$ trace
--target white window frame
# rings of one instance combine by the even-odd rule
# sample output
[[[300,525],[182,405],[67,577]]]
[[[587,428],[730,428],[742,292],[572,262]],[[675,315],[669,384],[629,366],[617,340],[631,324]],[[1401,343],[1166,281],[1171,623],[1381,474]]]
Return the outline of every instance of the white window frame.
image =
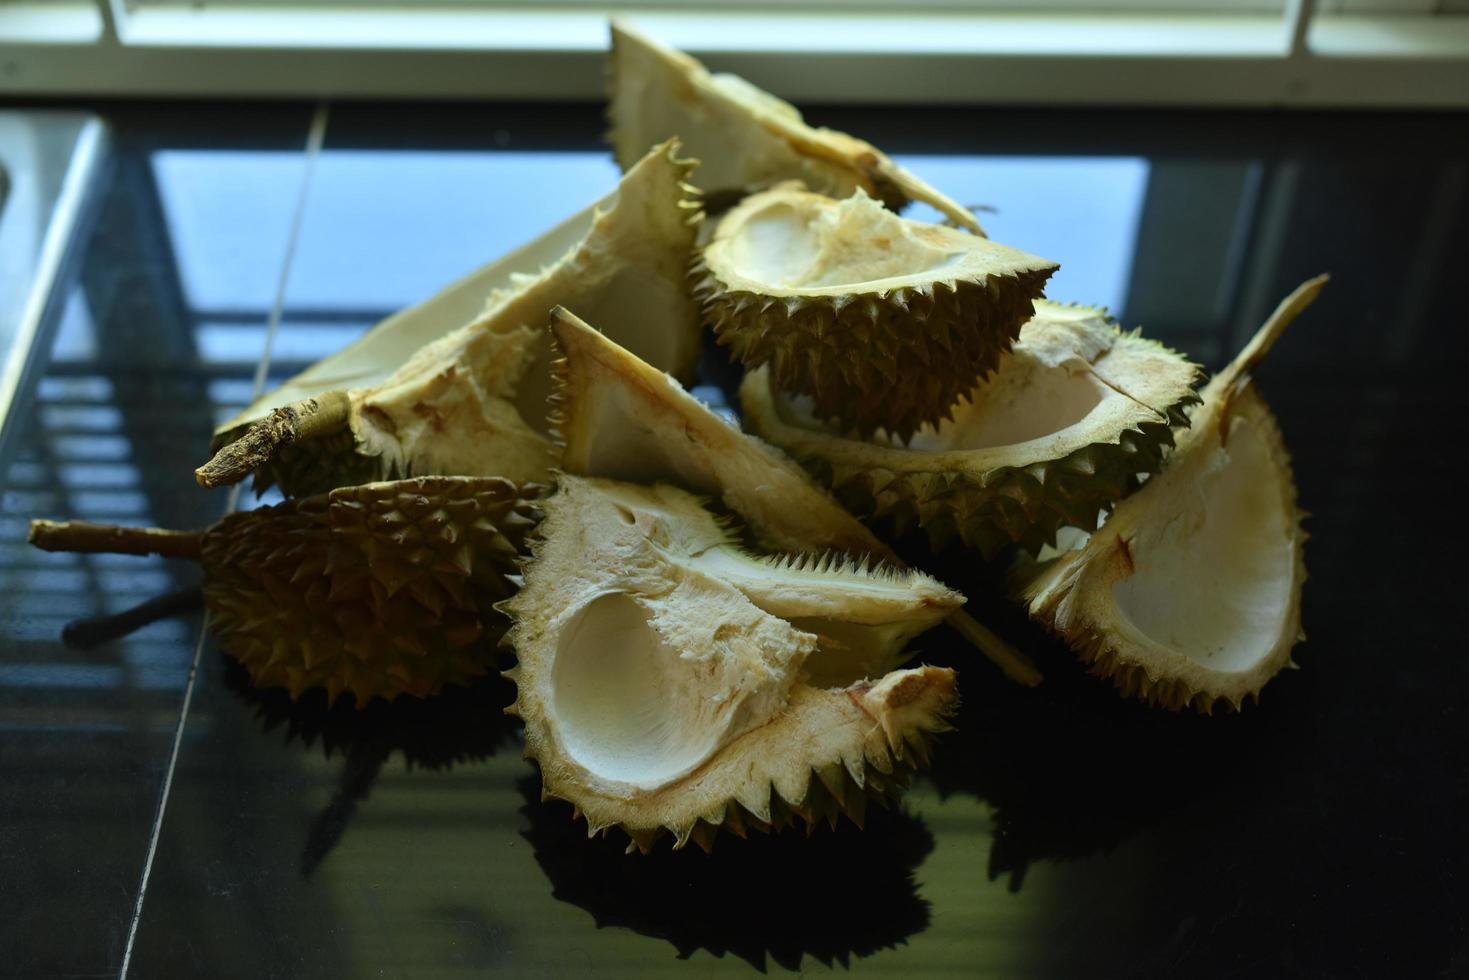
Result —
[[[1132,0],[1129,12],[1097,10],[1083,0],[1052,0],[1038,13],[992,9],[997,0],[933,0],[921,10],[894,14],[895,5],[809,0],[782,8],[744,11],[736,3],[618,8],[644,31],[795,101],[845,103],[1288,106],[1413,108],[1469,106],[1469,14],[1440,12],[1441,0],[1286,0],[1283,15],[1250,0],[1238,8],[1214,9],[1217,0]],[[554,3],[520,7],[502,3],[317,2],[285,5],[256,1],[127,4],[120,0],[0,1],[0,92],[10,96],[598,99],[604,89],[606,14]]]

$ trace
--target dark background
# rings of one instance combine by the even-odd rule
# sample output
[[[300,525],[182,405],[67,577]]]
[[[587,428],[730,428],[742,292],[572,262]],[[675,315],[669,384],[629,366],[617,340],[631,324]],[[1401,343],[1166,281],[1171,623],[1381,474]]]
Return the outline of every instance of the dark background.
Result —
[[[537,782],[499,708],[511,698],[498,679],[427,702],[355,711],[250,691],[187,613],[83,653],[61,645],[61,626],[196,583],[197,570],[153,559],[43,555],[22,544],[27,521],[38,515],[195,528],[218,518],[231,498],[193,485],[215,422],[244,406],[276,319],[267,372],[272,384],[337,348],[376,320],[531,237],[612,186],[599,106],[333,104],[320,153],[307,153],[313,105],[109,105],[111,149],[85,245],[65,280],[39,376],[21,404],[0,485],[0,976],[112,976],[122,967],[141,887],[147,886],[129,968],[135,977],[450,977],[603,973],[626,976],[840,970],[858,975],[1439,977],[1469,975],[1469,805],[1462,591],[1464,276],[1469,220],[1469,130],[1464,115],[808,108],[808,118],[868,137],[967,203],[989,204],[992,236],[1062,262],[1053,298],[1111,304],[1118,317],[1218,368],[1297,282],[1325,270],[1335,278],[1257,374],[1293,452],[1310,533],[1301,670],[1281,676],[1240,716],[1171,715],[1123,701],[983,587],[992,573],[953,552],[929,563],[1046,669],[1045,686],[1018,690],[941,628],[918,640],[923,658],[962,669],[963,715],[900,811],[807,839],[721,840],[715,852],[623,857],[619,842],[587,841],[564,803],[539,803]],[[732,374],[711,350],[705,381],[727,384]]]

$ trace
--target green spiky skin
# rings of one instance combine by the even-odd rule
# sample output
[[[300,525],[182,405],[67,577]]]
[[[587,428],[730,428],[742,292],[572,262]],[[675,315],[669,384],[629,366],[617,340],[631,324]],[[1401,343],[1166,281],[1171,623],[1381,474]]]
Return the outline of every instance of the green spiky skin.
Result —
[[[802,460],[809,470],[832,489],[845,506],[864,519],[886,521],[897,535],[921,527],[935,549],[958,541],[989,559],[1014,544],[1033,554],[1054,543],[1057,531],[1064,526],[1095,528],[1098,516],[1137,487],[1138,475],[1157,472],[1174,441],[1174,429],[1188,426],[1187,408],[1198,401],[1193,395],[1167,409],[1167,421],[1145,422],[1120,434],[1116,443],[1093,443],[1057,460],[1038,462],[1022,468],[1003,468],[980,475],[958,472],[898,473],[839,464],[814,456]]]
[[[298,498],[328,493],[338,488],[400,479],[404,476],[380,457],[363,454],[351,429],[344,428],[337,432],[312,438],[304,443],[280,444],[268,461],[252,471],[252,486],[257,496],[262,496],[273,487],[278,487],[287,498]],[[216,435],[211,444],[212,453],[239,439],[249,426],[240,426]]]
[[[307,445],[293,444],[281,446],[271,460],[254,471],[253,487],[258,497],[272,486],[278,486],[286,497],[302,497],[327,493],[338,488],[398,479],[403,476],[380,457],[366,455],[358,448],[354,434],[348,429],[313,439]]]
[[[201,558],[206,571],[204,595],[221,649],[241,661],[258,687],[284,687],[294,699],[307,689],[322,687],[331,701],[351,691],[359,708],[375,697],[431,696],[446,684],[465,682],[490,670],[504,620],[491,606],[513,592],[518,556],[536,519],[534,501],[541,488],[496,478],[433,477],[350,487],[226,517],[203,535]]]
[[[982,281],[934,281],[924,285],[838,297],[772,297],[727,288],[699,257],[690,268],[693,288],[704,319],[734,358],[750,368],[769,363],[779,389],[812,397],[815,415],[866,438],[880,429],[905,440],[925,424],[949,418],[952,405],[994,370],[1002,354],[1009,350],[1053,270],[987,277]]]

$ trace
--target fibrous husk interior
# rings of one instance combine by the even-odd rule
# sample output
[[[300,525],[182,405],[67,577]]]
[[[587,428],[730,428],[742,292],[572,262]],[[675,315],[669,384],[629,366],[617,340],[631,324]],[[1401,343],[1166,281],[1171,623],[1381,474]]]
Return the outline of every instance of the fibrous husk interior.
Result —
[[[1120,613],[1142,634],[1194,661],[1226,673],[1247,670],[1279,637],[1289,612],[1296,518],[1293,496],[1277,476],[1283,451],[1278,430],[1264,403],[1252,391],[1237,400],[1228,424],[1227,439],[1199,456],[1186,471],[1181,467],[1171,481],[1188,481],[1172,501],[1171,519],[1139,526],[1127,540],[1133,563],[1132,574],[1114,584],[1113,595]]]
[[[871,665],[831,648],[819,668],[812,665],[822,641],[769,608],[826,619],[867,620],[884,608],[932,623],[936,618],[925,611],[932,580],[848,566],[764,561],[739,550],[691,495],[667,486],[649,488],[566,476],[549,502],[522,591],[503,605],[515,621],[509,639],[516,653],[517,712],[526,722],[527,754],[540,762],[546,793],[574,802],[594,831],[621,824],[640,846],[666,828],[682,846],[699,826],[740,828],[772,824],[772,788],[785,805],[800,809],[820,782],[844,810],[849,796],[894,789],[902,771],[922,760],[928,734],[942,729],[954,697],[952,672],[929,667],[869,677]]]
[[[1009,275],[1047,264],[1027,253],[944,226],[904,219],[886,209],[860,189],[841,200],[810,192],[793,181],[750,198],[723,220],[704,254],[705,262],[732,290],[744,289],[764,295],[846,296],[858,292],[877,292],[949,279]]]
[[[1037,568],[1021,571],[1031,614],[1063,636],[1095,672],[1109,677],[1124,692],[1174,709],[1190,704],[1207,712],[1220,700],[1237,708],[1290,663],[1290,650],[1301,637],[1300,598],[1305,575],[1302,530],[1289,458],[1274,418],[1248,373],[1292,318],[1313,299],[1326,282],[1324,276],[1306,283],[1285,300],[1240,357],[1205,388],[1192,425],[1162,471],[1119,507],[1091,538]]]

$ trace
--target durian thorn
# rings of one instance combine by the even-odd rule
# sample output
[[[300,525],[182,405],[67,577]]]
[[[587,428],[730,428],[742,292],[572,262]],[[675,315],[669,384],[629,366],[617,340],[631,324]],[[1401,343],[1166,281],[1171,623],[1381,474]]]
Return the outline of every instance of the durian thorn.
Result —
[[[144,556],[157,555],[164,557],[199,560],[203,535],[202,531],[179,531],[156,528],[128,527],[79,521],[57,522],[36,519],[31,523],[28,542],[43,550],[57,552],[125,554]]]
[[[263,418],[249,426],[239,438],[220,448],[208,462],[194,471],[199,486],[210,488],[237,483],[272,458],[278,448],[298,441],[328,435],[342,430],[348,425],[351,403],[347,391],[335,390],[273,410]]]
[[[961,609],[950,614],[945,622],[975,646],[1011,680],[1024,686],[1035,687],[1043,681],[1043,675],[1033,661],[966,612]]]
[[[1240,378],[1250,372],[1269,351],[1288,325],[1307,307],[1314,301],[1329,280],[1329,275],[1322,274],[1304,282],[1283,300],[1240,353],[1222,373],[1225,380],[1224,388],[1232,388]]]

